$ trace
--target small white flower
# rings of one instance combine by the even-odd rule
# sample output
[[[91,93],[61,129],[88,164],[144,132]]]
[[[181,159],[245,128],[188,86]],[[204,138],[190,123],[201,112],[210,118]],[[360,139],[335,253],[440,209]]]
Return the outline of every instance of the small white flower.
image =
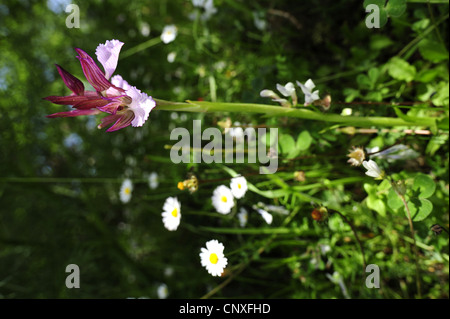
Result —
[[[320,250],[322,254],[323,255],[327,255],[325,254],[329,252],[330,250],[331,252],[331,247],[328,245],[324,244],[320,244],[320,246],[319,244]]]
[[[148,23],[144,22],[141,25],[140,31],[143,36],[146,37],[150,34],[150,27]]]
[[[159,299],[166,299],[168,295],[168,288],[166,284],[163,283],[158,286],[157,293]]]
[[[366,148],[366,152],[367,154],[376,153],[380,151],[380,148],[377,146],[376,146],[372,148]]]
[[[180,223],[181,215],[180,203],[179,202],[176,197],[168,197],[164,203],[162,217],[163,219],[164,227],[170,231],[175,231],[178,227]]]
[[[170,63],[173,63],[175,60],[177,54],[175,53],[177,52],[170,52],[167,57],[167,61]]]
[[[315,85],[311,79],[308,79],[304,85],[298,81],[296,81],[297,84],[302,90],[305,95],[305,104],[303,105],[307,106],[314,102],[315,101],[320,99],[318,94],[320,90],[317,90],[313,92],[311,91],[314,89]]]
[[[120,200],[124,203],[126,203],[130,201],[132,193],[133,187],[132,181],[129,179],[125,179],[122,184],[120,190]]]
[[[285,86],[282,85],[277,83],[276,86],[278,90],[283,96],[287,97],[291,97],[293,102],[293,106],[297,104],[297,97],[294,85],[292,82],[288,82]]]
[[[173,275],[174,271],[173,267],[169,266],[167,266],[164,270],[164,274],[165,276],[170,277]]]
[[[370,161],[363,161],[362,164],[367,171],[365,174],[369,176],[373,177],[376,179],[383,179],[384,175],[384,173],[373,160],[368,160]]]
[[[246,209],[242,207],[241,206],[239,213],[237,214],[238,220],[239,218],[240,227],[245,227],[248,221],[248,213]]]
[[[273,91],[271,90],[265,89],[260,92],[260,96],[263,97],[268,97],[272,99],[272,101],[280,103],[282,106],[286,106],[287,107],[291,105],[289,101],[285,99],[282,98]]]
[[[246,179],[242,176],[238,176],[231,179],[231,181],[230,185],[231,191],[234,197],[238,199],[242,198],[245,194],[248,188]]]
[[[174,25],[168,25],[166,26],[165,26],[161,35],[161,40],[166,44],[170,43],[170,42],[174,41],[177,35],[177,27]]]
[[[205,0],[203,5],[204,11],[202,15],[201,14],[201,19],[205,21],[210,19],[216,12],[217,14],[217,8],[215,7],[214,6],[213,0]]]
[[[222,214],[226,214],[230,213],[231,209],[234,205],[234,198],[232,192],[227,186],[221,185],[216,188],[213,193],[212,199],[212,203],[215,208],[218,212]]]
[[[159,183],[158,174],[156,172],[152,172],[149,176],[148,180],[149,186],[152,189],[156,189],[158,187]]]
[[[265,208],[268,211],[276,213],[282,215],[288,215],[289,213],[289,212],[286,208],[282,206],[270,205],[266,205]]]
[[[227,264],[227,259],[223,253],[224,249],[224,245],[216,240],[211,240],[206,243],[206,248],[201,248],[200,258],[201,260],[201,265],[206,268],[208,272],[213,276],[218,276],[222,275],[223,271]]]
[[[278,99],[280,98],[274,91],[266,89],[265,89],[261,91],[260,94],[261,97],[268,97],[274,99]]]
[[[348,116],[352,115],[352,109],[350,108],[344,108],[341,113],[342,116]]]
[[[267,23],[265,19],[264,18],[264,13],[262,12],[258,12],[254,11],[253,13],[252,11],[253,19],[253,20],[255,27],[261,31],[263,31],[266,29]]]
[[[273,216],[269,213],[266,211],[262,209],[258,208],[257,211],[262,217],[266,222],[266,223],[270,225],[271,224],[273,220]]]

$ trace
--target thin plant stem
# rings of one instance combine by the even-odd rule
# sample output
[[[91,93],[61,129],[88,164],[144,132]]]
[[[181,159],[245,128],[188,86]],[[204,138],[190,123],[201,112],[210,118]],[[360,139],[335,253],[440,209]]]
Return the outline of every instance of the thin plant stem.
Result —
[[[419,258],[415,237],[415,233],[413,225],[410,211],[406,201],[404,195],[399,194],[397,193],[400,197],[405,207],[407,213],[411,234],[413,241],[413,249],[415,256],[416,276],[416,281],[418,296],[420,300],[421,298],[421,283],[420,276],[419,261],[418,263]]]

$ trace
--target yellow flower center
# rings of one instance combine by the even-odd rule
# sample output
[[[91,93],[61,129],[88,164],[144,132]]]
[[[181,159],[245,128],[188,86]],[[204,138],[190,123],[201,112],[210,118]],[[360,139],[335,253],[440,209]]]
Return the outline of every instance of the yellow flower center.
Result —
[[[177,209],[178,208],[174,208],[172,212],[171,213],[173,217],[177,217],[178,212]]]
[[[241,189],[241,184],[238,184],[238,188]]]
[[[131,193],[131,189],[129,188],[125,188],[124,192],[127,196],[128,195]]]
[[[210,256],[210,258],[209,258],[211,263],[214,264],[216,264],[218,261],[218,256],[214,253],[213,252]]]
[[[227,197],[226,196],[222,196],[221,198],[222,202],[226,203],[227,201]]]

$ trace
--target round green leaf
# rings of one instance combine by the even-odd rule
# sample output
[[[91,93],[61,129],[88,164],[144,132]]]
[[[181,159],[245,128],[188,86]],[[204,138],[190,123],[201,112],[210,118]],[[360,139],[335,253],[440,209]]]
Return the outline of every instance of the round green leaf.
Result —
[[[386,216],[386,208],[384,203],[383,200],[380,199],[375,197],[369,196],[367,199],[367,207],[375,211],[381,215],[384,216]]]
[[[295,141],[293,137],[291,135],[287,134],[281,134],[281,136],[279,138],[279,144],[281,148],[281,152],[284,154],[286,154],[290,152],[294,149],[295,149]]]
[[[303,131],[299,134],[296,145],[298,150],[303,151],[303,150],[307,150],[310,146],[312,142],[312,138],[309,132],[307,131]]]
[[[434,193],[436,186],[433,180],[430,176],[423,174],[419,173],[414,179],[414,180],[412,188],[413,192],[413,196],[416,196],[420,198],[428,198]]]
[[[388,65],[388,71],[389,75],[395,79],[400,80],[404,80],[408,82],[412,81],[414,78],[416,74],[416,68],[412,65],[411,65],[406,61],[398,57],[394,57],[388,62],[387,67]]]
[[[403,203],[401,199],[398,194],[397,194],[393,188],[391,188],[387,196],[387,203],[390,208],[394,210],[396,210],[403,206]]]
[[[406,0],[389,0],[385,8],[390,17],[398,17],[402,15],[405,12],[406,8]]]
[[[434,63],[437,63],[441,61],[448,60],[449,58],[449,54],[445,46],[445,45],[440,42],[432,40],[424,39],[419,44],[419,50],[424,59],[428,60]]]
[[[410,211],[411,215],[411,219],[414,221],[421,221],[425,219],[432,212],[433,206],[431,202],[429,200],[425,199],[420,199],[414,198],[408,201],[408,207]],[[405,209],[405,214],[407,215],[406,211]]]

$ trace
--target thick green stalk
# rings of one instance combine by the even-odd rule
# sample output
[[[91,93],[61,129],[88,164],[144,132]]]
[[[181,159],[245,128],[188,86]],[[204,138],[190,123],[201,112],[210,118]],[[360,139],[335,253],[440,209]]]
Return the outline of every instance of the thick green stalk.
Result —
[[[427,117],[420,118],[410,117],[399,118],[389,117],[369,117],[343,116],[336,114],[326,114],[314,111],[304,108],[290,108],[278,106],[262,104],[244,103],[229,103],[198,101],[187,101],[187,103],[166,101],[164,100],[155,100],[157,105],[155,110],[194,112],[235,112],[258,113],[272,117],[288,117],[342,124],[358,127],[386,127],[403,126],[436,127],[436,119]]]

